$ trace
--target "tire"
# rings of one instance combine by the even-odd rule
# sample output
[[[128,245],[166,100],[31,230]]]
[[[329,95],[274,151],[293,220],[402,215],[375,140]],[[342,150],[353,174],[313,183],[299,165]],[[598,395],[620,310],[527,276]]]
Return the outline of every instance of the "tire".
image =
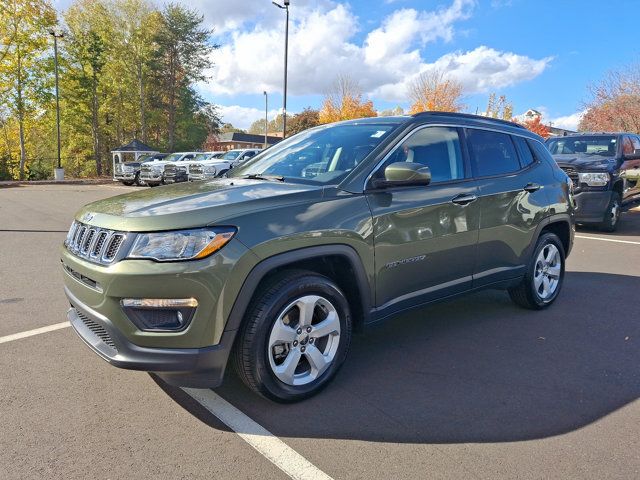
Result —
[[[607,232],[614,232],[617,228],[619,221],[621,211],[622,199],[620,193],[613,191],[611,197],[611,199],[608,205],[602,222],[600,225],[600,230]]]
[[[131,182],[127,181],[122,183],[126,186],[131,186],[135,183],[133,182]]]
[[[242,381],[253,391],[271,400],[286,403],[299,401],[316,394],[328,384],[338,371],[347,356],[351,340],[352,322],[348,301],[335,283],[328,278],[312,272],[300,270],[290,270],[277,275],[256,293],[248,309],[233,352],[234,367]],[[312,312],[312,318],[304,314],[299,305]]]
[[[140,176],[139,173],[140,172],[136,173],[134,180],[134,184],[137,186],[141,186],[142,184],[140,180]]]
[[[511,299],[518,305],[528,309],[539,310],[547,307],[553,303],[559,295],[563,282],[565,270],[565,252],[561,241],[554,233],[544,233],[538,240],[524,277],[520,284],[508,290]],[[551,258],[552,262],[547,262],[547,258]]]

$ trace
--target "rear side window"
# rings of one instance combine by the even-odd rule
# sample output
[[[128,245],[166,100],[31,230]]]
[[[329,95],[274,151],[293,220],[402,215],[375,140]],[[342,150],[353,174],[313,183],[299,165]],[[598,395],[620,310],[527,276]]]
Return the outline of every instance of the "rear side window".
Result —
[[[513,136],[512,138],[516,146],[522,167],[525,168],[533,163],[535,160],[531,151],[525,139],[521,137],[517,136]]]
[[[555,165],[556,163],[551,154],[548,148],[540,142],[528,139],[527,142],[531,149],[534,153],[535,158],[539,161],[546,161],[551,164]]]
[[[517,172],[521,168],[515,148],[510,135],[491,131],[475,129],[467,129],[467,135],[471,159],[475,176],[479,177],[499,175]]]

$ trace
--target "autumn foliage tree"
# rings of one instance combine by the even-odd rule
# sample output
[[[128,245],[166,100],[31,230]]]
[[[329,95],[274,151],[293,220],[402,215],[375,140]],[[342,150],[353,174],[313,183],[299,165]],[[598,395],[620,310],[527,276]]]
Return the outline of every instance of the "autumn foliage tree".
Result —
[[[465,105],[461,101],[463,94],[463,88],[461,83],[449,77],[441,70],[432,70],[420,73],[408,86],[408,95],[412,103],[409,113],[416,113],[424,111],[439,111],[458,112],[464,109]]]
[[[579,130],[600,131],[624,131],[636,133],[640,133],[640,62],[619,70],[610,72],[598,83],[590,87],[592,98],[585,106],[586,111],[579,124]]]
[[[345,75],[339,75],[332,86],[325,96],[319,115],[319,122],[323,124],[352,119],[378,116],[371,100],[364,101],[362,91],[358,83],[350,77]]]
[[[496,93],[491,93],[489,96],[486,110],[485,112],[485,116],[493,118],[499,118],[505,120],[511,120],[513,116],[513,104],[507,100],[506,96],[504,95],[497,96]]]
[[[295,114],[290,122],[289,121],[287,134],[292,135],[316,126],[320,125],[320,111],[307,107],[301,112]]]
[[[544,138],[549,138],[550,134],[548,127],[543,124],[540,116],[537,116],[532,119],[523,121],[522,125],[529,130],[539,135]]]

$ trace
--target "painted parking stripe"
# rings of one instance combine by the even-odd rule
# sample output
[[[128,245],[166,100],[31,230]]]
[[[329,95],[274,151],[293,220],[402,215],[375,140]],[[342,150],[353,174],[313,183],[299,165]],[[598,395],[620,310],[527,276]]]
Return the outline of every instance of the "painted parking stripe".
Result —
[[[595,240],[610,242],[627,244],[631,244],[640,245],[640,241],[634,241],[622,240],[607,238],[591,236],[575,235],[575,238],[577,238]]]
[[[307,480],[332,480],[332,478],[312,464],[305,458],[263,427],[211,390],[184,388],[183,390],[235,432],[252,447],[290,477],[294,479]]]
[[[69,322],[62,322],[60,323],[51,325],[31,330],[9,335],[0,337],[0,344],[9,342],[53,331],[69,327],[71,326]]]

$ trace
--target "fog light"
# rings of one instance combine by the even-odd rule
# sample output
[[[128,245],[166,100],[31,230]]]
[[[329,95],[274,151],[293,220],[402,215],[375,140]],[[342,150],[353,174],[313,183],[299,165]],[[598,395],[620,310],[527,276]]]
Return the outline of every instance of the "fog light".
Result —
[[[190,322],[198,305],[197,300],[193,298],[187,299],[125,299],[121,300],[121,304],[124,311],[127,316],[140,330],[157,332],[178,331],[185,329]]]

